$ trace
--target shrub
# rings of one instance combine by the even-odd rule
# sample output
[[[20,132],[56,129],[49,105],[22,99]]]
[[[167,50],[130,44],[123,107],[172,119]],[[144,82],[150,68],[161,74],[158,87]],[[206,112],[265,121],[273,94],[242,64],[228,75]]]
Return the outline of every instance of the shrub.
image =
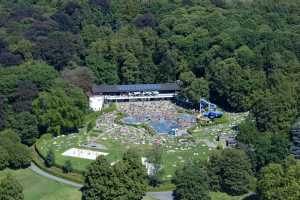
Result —
[[[54,166],[55,162],[55,155],[53,151],[54,150],[50,150],[47,155],[45,159],[45,164],[47,167],[51,167]]]
[[[73,168],[72,164],[70,160],[69,160],[67,161],[66,161],[62,169],[64,173],[69,173],[73,172]]]

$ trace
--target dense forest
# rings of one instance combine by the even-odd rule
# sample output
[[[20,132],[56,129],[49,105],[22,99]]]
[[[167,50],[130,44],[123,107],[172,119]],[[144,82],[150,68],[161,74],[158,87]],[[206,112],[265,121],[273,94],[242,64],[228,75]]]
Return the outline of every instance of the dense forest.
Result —
[[[165,83],[180,80],[182,96],[195,104],[201,96],[209,99],[225,110],[235,112],[250,111],[249,119],[238,127],[240,131],[238,138],[241,147],[250,159],[252,169],[255,173],[270,163],[280,163],[288,156],[291,141],[290,128],[300,114],[300,0],[72,0],[0,0],[0,131],[4,129],[3,136],[11,131],[15,138],[10,140],[20,146],[20,151],[25,148],[24,144],[30,146],[43,134],[50,133],[54,136],[71,133],[78,130],[83,124],[84,116],[88,111],[87,97],[93,84]],[[0,143],[0,150],[10,153],[11,149]],[[18,167],[14,163],[9,164],[14,167]],[[28,165],[28,161],[24,161],[24,165]]]
[[[59,116],[69,109],[80,113],[85,111],[86,107],[84,97],[79,98],[83,102],[71,102],[74,95],[83,95],[78,91],[63,94],[63,90],[74,91],[70,87],[80,87],[87,95],[92,83],[102,84],[151,83],[173,82],[180,79],[182,84],[182,94],[195,104],[201,96],[209,98],[228,111],[252,111],[259,131],[286,131],[297,115],[299,108],[299,60],[300,56],[299,1],[234,1],[214,0],[210,1],[174,0],[149,0],[145,1],[135,0],[90,0],[66,1],[43,0],[9,1],[1,0],[0,43],[0,105],[1,109],[0,126],[16,129],[26,144],[33,144],[20,127],[34,123],[39,125],[40,132],[47,132],[49,128],[57,134],[74,130],[80,123],[80,118],[69,124],[71,116],[64,118],[64,122],[51,114],[44,113],[41,101],[55,101],[56,96],[63,102],[54,102],[66,105],[65,110],[56,110]],[[53,125],[45,124],[46,119],[50,114],[53,119]],[[32,100],[39,98],[32,106]],[[37,130],[31,130],[35,135]]]

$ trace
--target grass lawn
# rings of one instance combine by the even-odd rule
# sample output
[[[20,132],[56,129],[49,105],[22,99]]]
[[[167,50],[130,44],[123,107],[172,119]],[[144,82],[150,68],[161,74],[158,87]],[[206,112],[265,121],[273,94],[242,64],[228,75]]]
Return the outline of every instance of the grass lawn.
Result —
[[[19,182],[20,182],[24,189],[25,200],[80,200],[81,198],[81,192],[73,188],[66,185],[55,182],[56,181],[49,180],[34,173],[29,169],[24,169],[20,170],[8,170],[0,171],[0,179],[2,179],[5,175],[9,173],[16,177]]]

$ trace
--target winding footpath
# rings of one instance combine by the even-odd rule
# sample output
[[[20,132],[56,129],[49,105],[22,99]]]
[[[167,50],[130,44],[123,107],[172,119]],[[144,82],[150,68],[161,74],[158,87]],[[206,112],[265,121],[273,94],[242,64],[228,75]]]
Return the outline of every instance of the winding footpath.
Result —
[[[29,168],[35,173],[39,175],[57,182],[65,184],[75,188],[79,189],[83,187],[83,185],[55,176],[46,172],[41,169],[36,165],[33,163],[31,163],[31,165]],[[172,191],[169,191],[165,192],[150,192],[146,193],[148,197],[149,196],[159,200],[173,200],[172,193]]]

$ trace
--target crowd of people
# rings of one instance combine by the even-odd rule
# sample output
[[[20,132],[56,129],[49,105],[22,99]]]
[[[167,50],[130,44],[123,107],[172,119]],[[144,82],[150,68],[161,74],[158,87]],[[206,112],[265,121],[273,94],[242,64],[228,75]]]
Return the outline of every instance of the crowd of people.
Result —
[[[128,115],[140,120],[141,121],[143,121],[147,119],[158,120],[163,119],[167,120],[171,120],[177,111],[175,106],[169,101],[140,101],[136,102],[122,102],[118,103],[118,110],[121,112],[128,114]]]

